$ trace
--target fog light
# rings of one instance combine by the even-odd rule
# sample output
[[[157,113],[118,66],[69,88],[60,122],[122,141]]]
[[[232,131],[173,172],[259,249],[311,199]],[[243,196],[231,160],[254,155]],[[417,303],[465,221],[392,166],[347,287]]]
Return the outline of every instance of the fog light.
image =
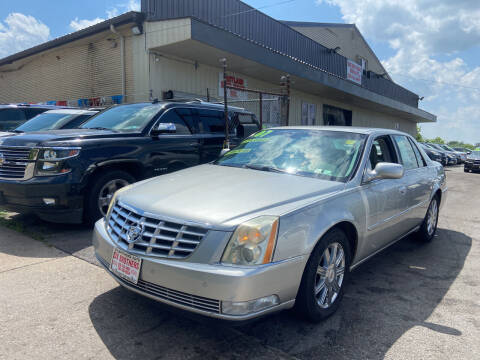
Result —
[[[45,205],[52,206],[56,204],[56,200],[53,198],[44,198],[42,199]]]
[[[258,312],[265,309],[272,307],[280,303],[279,296],[275,295],[265,297],[254,300],[242,302],[238,302],[222,301],[222,313],[229,315],[245,315]]]

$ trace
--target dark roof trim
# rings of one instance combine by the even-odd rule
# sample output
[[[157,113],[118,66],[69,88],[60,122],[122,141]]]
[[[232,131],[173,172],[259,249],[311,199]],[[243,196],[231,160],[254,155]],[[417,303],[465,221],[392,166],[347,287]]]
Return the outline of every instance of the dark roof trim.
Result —
[[[131,11],[118,16],[96,24],[81,30],[66,35],[25,50],[1,59],[0,60],[0,66],[13,63],[13,62],[39,53],[57,47],[61,46],[70,42],[94,35],[94,34],[109,30],[110,25],[118,26],[130,23],[136,23],[140,25],[142,24],[145,16],[140,12]]]
[[[289,26],[298,27],[349,27],[351,28],[355,26],[354,24],[338,23],[328,23],[310,22],[290,21],[279,21],[282,23]]]

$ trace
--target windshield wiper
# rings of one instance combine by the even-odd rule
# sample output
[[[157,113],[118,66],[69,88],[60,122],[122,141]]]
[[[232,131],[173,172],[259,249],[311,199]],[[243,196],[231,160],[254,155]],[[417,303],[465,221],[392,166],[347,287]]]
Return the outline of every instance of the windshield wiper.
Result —
[[[86,129],[101,130],[114,131],[115,131],[115,130],[103,127],[93,127],[89,128],[83,128]]]
[[[24,131],[20,130],[18,130],[14,129],[16,130],[11,130],[8,132],[19,133],[24,133]]]
[[[244,168],[262,171],[271,172],[282,173],[293,174],[297,173],[294,171],[290,171],[283,169],[278,168],[269,166],[259,165],[246,164],[242,166]]]

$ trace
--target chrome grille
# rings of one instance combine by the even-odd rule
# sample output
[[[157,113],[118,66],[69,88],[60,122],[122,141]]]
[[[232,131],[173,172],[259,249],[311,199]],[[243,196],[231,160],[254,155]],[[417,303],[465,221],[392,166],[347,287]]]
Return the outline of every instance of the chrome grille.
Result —
[[[145,292],[155,296],[159,298],[163,299],[182,305],[197,309],[216,313],[220,313],[220,301],[212,299],[201,297],[189,294],[166,288],[141,280],[140,279],[136,285],[128,284],[131,286],[133,286]]]
[[[101,257],[97,256],[97,258],[102,264],[115,278],[131,287],[161,299],[185,306],[205,311],[216,313],[220,313],[220,300],[206,298],[182,292],[166,288],[140,279],[137,284],[134,284],[122,279],[110,271],[108,263]]]
[[[208,229],[183,224],[164,220],[160,217],[145,216],[138,211],[134,210],[126,205],[117,202],[114,206],[108,220],[108,232],[111,237],[117,244],[133,253],[169,258],[183,259],[192,254],[200,243],[208,231]],[[142,228],[142,236],[136,241],[130,243],[127,234],[130,228],[139,226]]]
[[[22,147],[0,147],[0,178],[7,179],[24,179],[26,170],[28,165],[31,158],[31,149]]]

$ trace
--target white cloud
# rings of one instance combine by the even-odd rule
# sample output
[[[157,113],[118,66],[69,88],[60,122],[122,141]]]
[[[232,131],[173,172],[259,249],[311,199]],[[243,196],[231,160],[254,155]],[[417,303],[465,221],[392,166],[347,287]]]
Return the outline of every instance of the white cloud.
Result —
[[[90,20],[86,19],[80,19],[76,18],[70,22],[70,27],[73,31],[77,31],[90,26],[94,25],[98,23],[117,16],[125,12],[132,11],[140,11],[140,0],[129,0],[128,2],[120,4],[115,7],[111,8],[106,11],[106,17],[104,18],[98,17],[94,19]]]
[[[100,18],[98,17],[91,20],[83,19],[79,20],[77,16],[75,19],[70,22],[70,28],[74,31],[76,31],[92,26],[105,20],[104,18]]]
[[[10,13],[4,21],[4,25],[0,21],[0,58],[2,58],[25,49],[42,43],[48,40],[50,33],[50,29],[44,24],[33,17],[19,13]]]
[[[480,120],[480,91],[472,88],[480,88],[480,63],[469,64],[460,56],[471,49],[480,45],[480,1],[473,0],[382,0],[317,0],[318,3],[325,3],[339,7],[345,22],[354,23],[367,38],[386,43],[396,52],[393,56],[382,61],[387,70],[397,82],[425,97],[422,107],[438,116],[438,124],[421,126],[428,137],[441,136],[449,140],[480,141],[480,133],[476,122]]]

